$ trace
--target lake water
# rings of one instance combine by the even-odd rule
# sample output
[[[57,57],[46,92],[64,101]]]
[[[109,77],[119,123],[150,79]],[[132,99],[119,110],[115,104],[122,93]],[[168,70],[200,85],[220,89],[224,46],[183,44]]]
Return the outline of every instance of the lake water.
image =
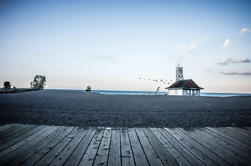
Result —
[[[96,92],[101,94],[118,95],[156,95],[156,92],[152,91],[120,91],[104,90],[93,90],[93,92]],[[251,96],[251,93],[211,93],[203,92],[202,91],[201,96],[219,97],[223,97],[240,96]],[[158,92],[157,95],[168,95],[168,92]]]
[[[125,91],[107,90],[92,90],[92,92],[95,92],[100,94],[115,95],[156,95],[156,92],[152,91]],[[223,97],[240,96],[251,96],[251,93],[215,93],[201,92],[201,96],[218,97]],[[158,92],[157,95],[168,95],[168,92]],[[65,90],[69,90],[67,89],[44,89],[47,90]],[[78,91],[85,92],[84,90],[70,90],[73,91]],[[0,90],[2,89],[1,87]]]

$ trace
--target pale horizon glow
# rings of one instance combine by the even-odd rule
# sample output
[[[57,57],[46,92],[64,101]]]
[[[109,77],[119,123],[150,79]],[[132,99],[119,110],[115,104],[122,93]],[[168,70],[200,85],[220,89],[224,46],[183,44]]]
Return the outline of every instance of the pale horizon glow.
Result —
[[[18,88],[25,88],[30,87],[30,83],[37,74],[47,76],[46,89],[85,89],[88,84],[95,90],[138,90],[155,91],[159,85],[160,91],[164,91],[168,84],[151,81],[155,79],[163,79],[173,83],[175,79],[175,68],[179,63],[184,67],[184,79],[192,79],[200,86],[204,88],[203,92],[216,92],[251,93],[251,21],[251,1],[245,0],[236,1],[232,0],[210,1],[200,1],[196,0],[188,1],[183,0],[179,1],[158,0],[154,1],[147,0],[125,1],[92,1],[88,0],[78,1],[40,0],[36,1],[22,0],[1,0],[0,5],[0,88],[4,81],[10,81],[12,85]]]

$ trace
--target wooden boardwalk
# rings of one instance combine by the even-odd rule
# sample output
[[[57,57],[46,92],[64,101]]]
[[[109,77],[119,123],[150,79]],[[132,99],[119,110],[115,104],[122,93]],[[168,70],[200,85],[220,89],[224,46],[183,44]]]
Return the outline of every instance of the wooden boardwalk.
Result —
[[[0,165],[29,165],[27,166],[36,165],[42,166],[47,165],[63,165],[68,166],[81,165],[86,166],[93,165],[136,166],[145,166],[149,165],[153,166],[170,165],[185,165],[183,166],[193,165],[251,165],[251,127],[243,128],[228,127],[214,128],[209,127],[190,130],[186,130],[179,128],[89,128],[85,128],[58,126],[43,126],[16,124],[7,124],[0,127]]]

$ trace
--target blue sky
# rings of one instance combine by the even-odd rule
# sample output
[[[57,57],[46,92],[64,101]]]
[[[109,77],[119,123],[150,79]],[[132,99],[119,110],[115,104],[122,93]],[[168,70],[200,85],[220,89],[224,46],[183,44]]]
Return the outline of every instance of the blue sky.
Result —
[[[89,84],[95,89],[124,90],[155,90],[159,85],[163,91],[167,84],[144,80],[138,78],[175,80],[175,68],[178,62],[184,67],[184,77],[193,79],[196,83],[203,87],[205,92],[251,92],[251,9],[251,1],[157,1],[49,1],[15,1],[1,0],[0,5],[0,56],[1,60],[0,71],[0,81],[9,80],[15,87],[30,87],[29,83],[37,73],[47,76],[47,88],[83,89]]]

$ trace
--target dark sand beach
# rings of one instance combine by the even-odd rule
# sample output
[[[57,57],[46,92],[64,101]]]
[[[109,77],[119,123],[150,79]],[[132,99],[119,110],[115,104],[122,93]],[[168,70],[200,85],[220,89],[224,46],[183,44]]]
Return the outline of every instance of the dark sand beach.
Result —
[[[110,95],[105,95],[75,91],[42,90],[42,91],[27,92],[12,94],[0,94],[0,123],[14,123],[37,124],[75,126],[87,127],[92,126],[125,127],[201,127],[210,126],[214,127],[221,126],[238,126],[240,127],[251,126],[251,97],[196,97],[174,96],[166,96]]]

